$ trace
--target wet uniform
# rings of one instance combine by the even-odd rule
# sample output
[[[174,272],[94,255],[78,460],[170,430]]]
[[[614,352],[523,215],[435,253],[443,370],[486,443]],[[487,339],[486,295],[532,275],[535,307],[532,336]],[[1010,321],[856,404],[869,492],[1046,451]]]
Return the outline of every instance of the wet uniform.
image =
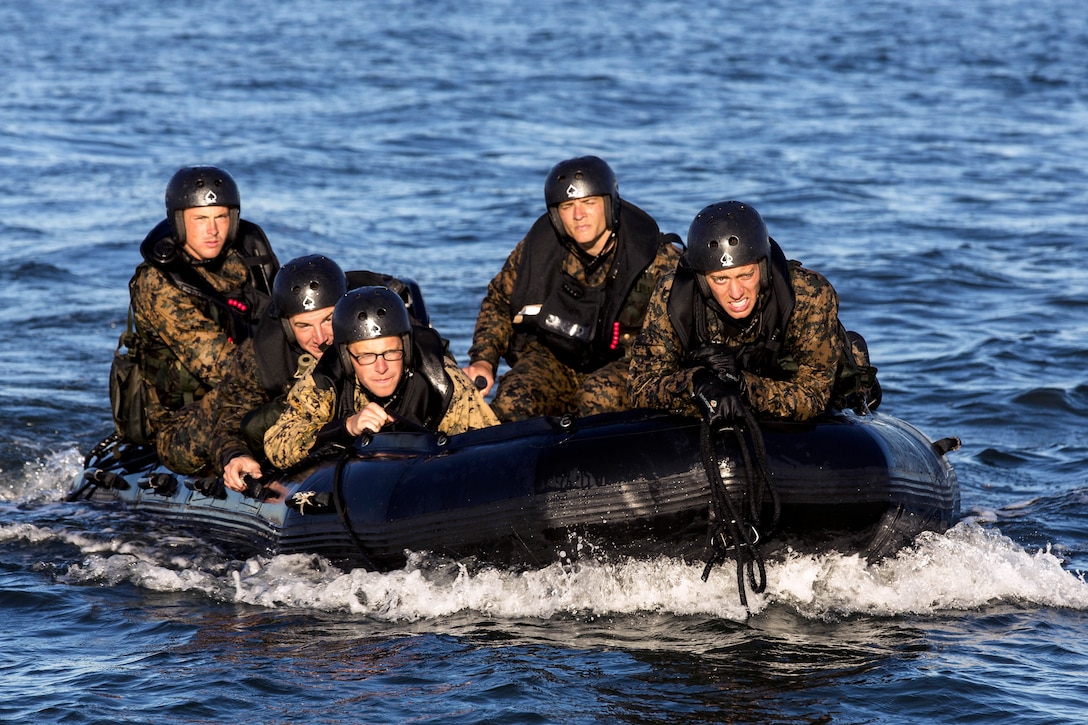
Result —
[[[175,240],[165,219],[148,233],[141,245],[143,259],[129,283],[130,302],[140,349],[139,364],[146,391],[145,415],[161,459],[170,459],[169,440],[157,441],[158,435],[185,406],[200,400],[220,383],[237,344],[247,339],[270,302],[270,287],[279,264],[260,226],[240,219],[235,239],[218,259],[197,264]]]

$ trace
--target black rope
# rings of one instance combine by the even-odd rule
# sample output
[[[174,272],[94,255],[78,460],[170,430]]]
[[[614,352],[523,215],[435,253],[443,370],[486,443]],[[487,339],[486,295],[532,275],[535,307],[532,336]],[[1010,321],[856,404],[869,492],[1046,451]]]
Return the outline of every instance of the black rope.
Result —
[[[714,432],[705,421],[701,427],[700,450],[703,465],[711,488],[714,517],[709,528],[710,541],[713,551],[703,570],[702,579],[707,580],[713,566],[724,561],[731,552],[736,564],[738,591],[741,604],[748,608],[746,589],[750,588],[755,593],[762,593],[766,587],[766,567],[760,551],[762,509],[764,496],[769,492],[773,507],[773,520],[764,535],[777,527],[780,515],[780,499],[770,482],[766,465],[766,450],[760,429],[753,415],[747,409],[744,422],[733,427],[738,449],[741,455],[745,473],[745,486],[739,507],[730,494],[721,476],[719,461],[716,453]],[[745,435],[746,429],[751,439],[751,447]],[[754,461],[750,447],[755,449]]]
[[[348,516],[346,505],[343,495],[343,475],[345,466],[352,453],[352,449],[346,449],[338,458],[334,469],[332,486],[333,500],[338,518],[362,559],[364,566],[369,570],[376,572],[377,568],[367,552],[364,544],[355,533]]]
[[[751,411],[745,409],[746,423],[746,428],[751,438],[755,456],[754,462],[756,466],[751,467],[747,448],[742,447],[751,488],[754,493],[752,500],[754,515],[757,521],[762,517],[762,503],[765,496],[769,496],[772,504],[772,519],[766,531],[767,536],[777,529],[781,514],[781,501],[778,491],[771,483],[767,460],[766,447],[760,426]]]

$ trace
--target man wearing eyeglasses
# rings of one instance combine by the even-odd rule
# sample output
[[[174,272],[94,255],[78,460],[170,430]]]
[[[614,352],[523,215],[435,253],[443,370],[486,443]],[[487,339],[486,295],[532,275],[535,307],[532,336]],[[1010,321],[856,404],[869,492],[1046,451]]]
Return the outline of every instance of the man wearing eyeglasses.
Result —
[[[371,286],[354,289],[336,303],[331,321],[337,355],[324,355],[311,374],[300,381],[288,396],[285,411],[264,436],[265,452],[271,463],[283,469],[328,446],[345,446],[366,431],[430,429],[449,435],[498,424],[498,419],[481,395],[447,351],[444,340],[431,328],[412,324],[403,300],[388,288]]]

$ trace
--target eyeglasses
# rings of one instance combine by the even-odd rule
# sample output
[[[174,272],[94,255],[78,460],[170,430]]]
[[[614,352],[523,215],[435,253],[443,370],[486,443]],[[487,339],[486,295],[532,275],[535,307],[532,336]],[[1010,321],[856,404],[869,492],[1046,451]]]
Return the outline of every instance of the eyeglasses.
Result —
[[[404,349],[395,349],[386,351],[379,353],[367,352],[356,355],[349,352],[349,354],[358,364],[366,366],[375,364],[379,356],[387,362],[398,361],[404,357]]]

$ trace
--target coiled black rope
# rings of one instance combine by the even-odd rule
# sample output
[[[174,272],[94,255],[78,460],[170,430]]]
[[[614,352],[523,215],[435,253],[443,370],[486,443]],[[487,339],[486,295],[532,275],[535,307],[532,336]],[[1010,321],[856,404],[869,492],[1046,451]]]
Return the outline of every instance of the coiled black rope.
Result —
[[[713,516],[709,526],[710,543],[713,551],[703,570],[702,579],[706,582],[713,567],[724,560],[731,554],[736,563],[738,591],[741,604],[748,608],[746,589],[750,588],[753,593],[762,593],[766,587],[766,567],[759,547],[761,539],[776,528],[780,517],[781,505],[777,492],[770,481],[766,463],[766,449],[758,423],[749,411],[745,411],[745,420],[732,427],[742,459],[745,475],[745,484],[739,507],[722,478],[715,445],[716,439],[715,431],[705,421],[702,425],[700,443],[701,458],[711,488],[713,509]],[[762,529],[763,500],[769,494],[773,509],[772,520],[765,530]]]

